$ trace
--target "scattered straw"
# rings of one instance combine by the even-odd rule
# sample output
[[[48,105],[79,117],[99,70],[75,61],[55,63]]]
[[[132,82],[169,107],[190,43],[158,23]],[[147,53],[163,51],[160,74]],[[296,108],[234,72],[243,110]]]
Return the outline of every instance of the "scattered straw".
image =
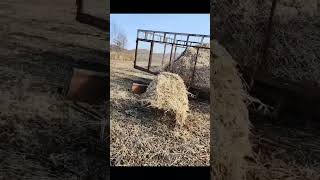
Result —
[[[210,137],[210,123],[209,104],[191,100],[189,102],[189,111],[187,120],[183,126],[174,129],[171,116],[167,116],[161,111],[143,106],[139,103],[142,95],[134,94],[127,90],[132,84],[131,79],[142,78],[153,78],[148,74],[133,68],[131,63],[111,60],[110,92],[112,95],[110,101],[110,109],[111,113],[110,118],[110,155],[111,165],[116,166],[209,166],[210,148],[209,149]]]
[[[254,161],[250,161],[247,168],[247,180],[267,180],[271,179],[282,180],[282,179],[289,180],[315,180],[320,178],[319,150],[319,135],[317,135],[317,128],[312,127],[308,128],[287,128],[289,127],[271,125],[264,122],[260,124],[255,129],[251,140],[253,145],[254,155]]]
[[[107,155],[97,151],[100,147],[98,134],[100,122],[85,115],[69,107],[59,94],[51,94],[34,90],[34,85],[35,77],[22,71],[9,68],[4,68],[0,67],[0,73],[1,77],[11,77],[1,79],[6,83],[0,84],[0,127],[1,131],[0,136],[0,179],[75,179],[86,176],[92,171],[90,166],[100,169],[106,161],[101,154]],[[96,162],[92,161],[95,156],[99,158],[100,165]],[[42,86],[47,86],[47,84],[42,84]],[[92,150],[93,146],[97,150]]]

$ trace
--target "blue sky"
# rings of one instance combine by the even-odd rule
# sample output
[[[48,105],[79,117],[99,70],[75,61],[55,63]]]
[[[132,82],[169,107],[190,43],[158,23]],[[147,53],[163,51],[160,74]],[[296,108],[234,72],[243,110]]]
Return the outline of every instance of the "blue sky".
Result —
[[[128,44],[126,48],[129,49],[135,49],[135,42],[137,34],[137,29],[142,29],[163,31],[176,32],[186,33],[203,34],[210,35],[210,14],[111,14],[110,19],[111,27],[113,23],[119,27],[126,33],[128,40]]]

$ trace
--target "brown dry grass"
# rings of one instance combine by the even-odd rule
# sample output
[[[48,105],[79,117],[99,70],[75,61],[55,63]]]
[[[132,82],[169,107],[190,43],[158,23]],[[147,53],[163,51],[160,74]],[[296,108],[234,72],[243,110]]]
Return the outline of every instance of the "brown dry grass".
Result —
[[[118,166],[209,166],[209,136],[210,132],[209,109],[209,104],[195,101],[190,101],[190,114],[184,126],[174,130],[171,116],[165,116],[163,112],[141,106],[140,101],[141,97],[128,91],[131,86],[132,80],[139,78],[147,78],[152,79],[153,77],[140,71],[133,69],[133,64],[125,62],[111,61],[111,82],[110,86],[111,98],[111,122],[110,126],[111,132],[111,142],[110,146],[111,156],[111,164]]]
[[[260,123],[255,122],[255,128],[251,137],[252,146],[254,151],[254,161],[249,162],[247,169],[248,179],[266,180],[270,179],[283,180],[281,179],[290,180],[304,180],[302,179],[311,180],[320,179],[319,149],[320,147],[318,130],[312,126],[308,128],[304,127],[288,127],[281,125],[277,125],[271,124],[262,119],[259,119]]]
[[[110,54],[110,58],[114,60],[128,61],[132,61],[133,63],[134,59],[134,55],[135,57],[134,53],[130,52],[118,51],[111,51]]]
[[[107,43],[107,33],[99,30],[91,26],[80,23],[75,20],[76,5],[74,1],[57,0],[53,1],[32,0],[28,1],[18,0],[0,1],[0,57],[1,61],[0,70],[0,173],[0,179],[12,180],[19,179],[85,179],[89,177],[93,179],[105,179],[107,173],[108,158],[105,145],[99,142],[100,121],[94,119],[69,107],[68,103],[57,93],[57,89],[63,87],[67,81],[72,66],[78,66],[82,60],[88,60],[96,62],[106,62],[105,55],[105,50]]]

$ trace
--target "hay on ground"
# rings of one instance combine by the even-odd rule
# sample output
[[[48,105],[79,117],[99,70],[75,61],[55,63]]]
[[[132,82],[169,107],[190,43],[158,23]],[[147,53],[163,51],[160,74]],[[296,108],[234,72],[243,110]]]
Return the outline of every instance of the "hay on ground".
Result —
[[[191,82],[191,87],[209,92],[210,88],[210,50],[208,49],[199,49],[198,56],[194,73],[194,78],[192,83],[191,80],[192,82],[192,77],[197,54],[197,48],[192,47],[188,47],[172,64],[171,70],[169,67],[166,67],[166,70],[170,70],[169,71],[174,73],[179,74],[186,84],[190,85]]]
[[[236,64],[228,52],[217,42],[213,40],[213,60],[212,75],[213,77],[211,82],[213,87],[212,94],[214,103],[211,110],[214,118],[214,125],[217,131],[214,145],[215,149],[212,151],[214,155],[213,160],[218,179],[238,180],[245,179],[246,172],[245,169],[246,163],[245,156],[252,156],[251,146],[249,140],[250,121],[249,120],[248,111],[245,103],[246,99],[246,93],[239,74],[236,68]]]
[[[210,105],[206,102],[201,102],[194,100],[189,100],[189,106],[190,110],[184,126],[177,128],[173,128],[172,117],[168,116],[162,116],[163,112],[157,112],[157,109],[142,107],[140,103],[141,95],[130,93],[127,89],[133,82],[127,78],[137,77],[147,79],[155,78],[149,74],[133,68],[130,62],[111,60],[110,93],[111,93],[110,106],[110,161],[112,166],[209,166],[210,148],[210,115],[209,111]]]
[[[189,110],[188,99],[188,92],[184,83],[182,79],[179,75],[167,72],[162,72],[152,81],[148,87],[146,92],[143,94],[143,98],[142,102],[149,105],[150,107],[154,107],[158,109],[163,110],[167,112],[175,114],[176,120],[177,125],[183,125],[187,116]]]
[[[250,131],[251,127],[245,102],[253,99],[246,92],[241,81],[241,76],[237,73],[236,64],[228,53],[218,42],[214,41],[213,51],[214,63],[212,66],[212,77],[211,81],[214,90],[212,92],[214,104],[211,108],[214,119],[214,126],[216,135],[211,137],[214,141],[212,150],[213,156],[212,158],[214,174],[213,179],[237,179],[258,180],[281,179],[285,179],[289,180],[294,179],[320,179],[319,168],[319,163],[316,161],[308,161],[312,154],[316,154],[317,150],[309,150],[308,146],[317,147],[319,143],[314,141],[312,144],[309,142],[302,143],[300,147],[296,147],[297,140],[302,140],[306,141],[310,136],[305,129],[298,135],[299,130],[285,130],[281,127],[281,132],[291,138],[286,138],[277,134],[272,139],[270,130],[263,125],[264,129],[259,131],[259,127],[255,127],[254,131],[260,132],[252,134]],[[292,156],[292,151],[296,151],[296,156]],[[296,135],[293,138],[289,132]],[[270,128],[274,129],[277,127],[271,126]],[[262,132],[269,132],[264,134],[259,134]],[[251,143],[249,140],[249,135],[251,138]],[[295,157],[299,154],[300,158]],[[247,155],[252,158],[246,158]],[[308,153],[307,157],[304,153]],[[303,146],[306,146],[304,151]]]

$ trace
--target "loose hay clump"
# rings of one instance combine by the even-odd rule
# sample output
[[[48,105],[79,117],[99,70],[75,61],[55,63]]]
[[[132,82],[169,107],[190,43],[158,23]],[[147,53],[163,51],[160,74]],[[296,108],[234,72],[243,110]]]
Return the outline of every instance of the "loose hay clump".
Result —
[[[172,64],[172,67],[166,67],[166,70],[169,70],[174,73],[179,74],[186,84],[189,85],[191,84],[191,87],[209,92],[210,88],[210,49],[206,49],[200,48],[198,54],[198,56],[194,73],[194,77],[193,82],[191,82],[195,63],[197,54],[197,48],[192,47],[188,47]],[[209,47],[209,45],[205,43],[204,47],[205,46]]]
[[[179,125],[183,125],[188,114],[189,109],[188,96],[188,92],[184,83],[184,82],[180,76],[176,74],[167,72],[161,72],[150,84],[147,89],[145,93],[141,96],[143,96],[142,104],[148,104],[149,107],[153,107],[157,109],[163,110],[167,112],[175,114],[176,123]]]
[[[247,156],[252,157],[251,145],[249,139],[251,123],[250,125],[248,110],[245,103],[246,99],[246,92],[242,82],[241,77],[236,68],[236,63],[224,47],[220,45],[217,41],[213,41],[213,54],[212,81],[213,90],[211,91],[214,103],[210,112],[213,114],[217,139],[213,148],[215,148],[213,153],[215,157],[212,161],[215,163],[215,170],[218,175],[219,179],[231,179],[229,180],[238,179],[236,180],[245,179],[246,172],[245,168],[247,165],[245,158]]]

